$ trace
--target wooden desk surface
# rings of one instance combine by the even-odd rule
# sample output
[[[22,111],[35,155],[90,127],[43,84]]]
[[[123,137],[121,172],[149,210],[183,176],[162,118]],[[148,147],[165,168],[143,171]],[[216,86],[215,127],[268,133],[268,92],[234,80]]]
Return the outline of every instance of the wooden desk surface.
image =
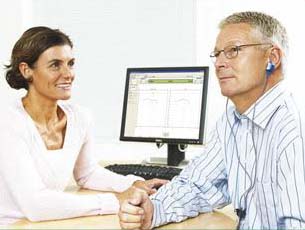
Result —
[[[120,229],[119,220],[117,215],[102,215],[104,216],[99,216],[81,217],[69,219],[52,221],[35,222],[31,222],[27,220],[22,220],[12,225],[5,227],[5,229]],[[160,227],[160,229],[236,229],[236,217],[230,205],[220,210],[215,211],[211,213],[200,214],[198,217],[192,218],[180,223],[173,223]],[[70,188],[70,192],[80,194],[85,194],[96,193],[95,191],[85,190],[79,190],[74,186]]]
[[[48,221],[38,222],[31,222],[27,220],[22,220],[9,226],[6,226],[5,229],[120,229],[119,220],[117,215],[102,215],[104,216],[99,216],[81,217],[69,219],[61,220]],[[228,206],[222,209],[218,210],[211,213],[207,213],[201,214],[197,217],[188,219],[180,223],[173,223],[162,226],[160,229],[235,229],[237,224],[237,218],[231,206]],[[70,193],[84,194],[88,194],[97,193],[96,191],[86,190],[80,190],[74,185],[68,189]]]
[[[34,223],[26,220],[23,220],[12,225],[6,229],[120,229],[119,220],[117,215],[103,215],[105,216],[100,216],[82,217],[70,219],[54,221],[50,221],[38,222]],[[221,210],[210,213],[201,214],[197,217],[186,220],[180,223],[173,223],[160,227],[160,229],[236,229],[236,220],[231,217]]]

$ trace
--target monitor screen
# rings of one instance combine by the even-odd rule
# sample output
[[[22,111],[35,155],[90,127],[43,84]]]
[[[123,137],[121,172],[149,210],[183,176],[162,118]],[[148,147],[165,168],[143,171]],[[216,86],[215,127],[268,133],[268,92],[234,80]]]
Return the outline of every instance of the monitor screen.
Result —
[[[136,141],[155,142],[179,144],[202,144],[204,132],[204,124],[206,112],[206,108],[208,81],[208,67],[163,67],[159,68],[128,68],[127,71],[122,118],[120,140],[127,141]]]

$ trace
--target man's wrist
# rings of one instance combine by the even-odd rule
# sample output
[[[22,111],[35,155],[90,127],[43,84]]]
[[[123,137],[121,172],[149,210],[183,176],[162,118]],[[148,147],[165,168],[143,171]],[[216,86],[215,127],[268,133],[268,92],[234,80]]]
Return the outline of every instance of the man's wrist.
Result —
[[[158,226],[163,225],[167,223],[166,216],[164,215],[166,215],[164,210],[163,205],[160,201],[152,198],[151,200],[153,205],[153,213],[151,225],[151,229]]]

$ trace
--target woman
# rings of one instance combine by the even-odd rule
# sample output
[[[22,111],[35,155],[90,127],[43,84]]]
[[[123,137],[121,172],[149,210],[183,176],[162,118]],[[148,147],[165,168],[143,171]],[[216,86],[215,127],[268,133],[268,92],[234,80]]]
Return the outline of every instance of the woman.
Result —
[[[90,117],[86,111],[80,107],[62,102],[70,98],[72,84],[75,76],[73,67],[75,60],[72,51],[73,45],[69,37],[60,31],[44,27],[33,27],[26,31],[16,43],[12,52],[10,65],[7,66],[6,79],[9,85],[15,89],[27,89],[27,94],[16,102],[9,110],[1,114],[0,129],[0,223],[5,224],[11,223],[25,217],[32,221],[37,221],[68,218],[82,216],[117,213],[119,208],[119,203],[137,188],[143,189],[150,194],[154,192],[153,188],[162,185],[165,181],[156,179],[147,181],[131,175],[127,176],[118,175],[99,166],[93,158],[93,148]],[[116,192],[116,195],[108,193],[89,195],[80,195],[65,193],[64,190],[69,183],[73,173],[75,180],[80,187],[88,189]]]

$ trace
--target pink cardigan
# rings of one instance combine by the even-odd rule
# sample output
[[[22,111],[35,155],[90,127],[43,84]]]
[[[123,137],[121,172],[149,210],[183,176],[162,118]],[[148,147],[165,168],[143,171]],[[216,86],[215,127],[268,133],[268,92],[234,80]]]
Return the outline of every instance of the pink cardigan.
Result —
[[[142,179],[131,175],[123,176],[111,172],[99,166],[94,157],[94,147],[91,129],[92,125],[89,113],[82,108],[69,104],[60,104],[67,117],[67,126],[65,140],[63,148],[58,150],[47,150],[41,137],[32,120],[23,107],[20,99],[13,107],[0,114],[0,225],[7,224],[26,218],[32,221],[37,221],[69,218],[83,216],[117,213],[119,206],[118,201],[114,194],[108,193],[89,195],[83,195],[69,194],[64,191],[73,175],[78,185],[84,188],[105,191],[123,192],[136,180]]]

